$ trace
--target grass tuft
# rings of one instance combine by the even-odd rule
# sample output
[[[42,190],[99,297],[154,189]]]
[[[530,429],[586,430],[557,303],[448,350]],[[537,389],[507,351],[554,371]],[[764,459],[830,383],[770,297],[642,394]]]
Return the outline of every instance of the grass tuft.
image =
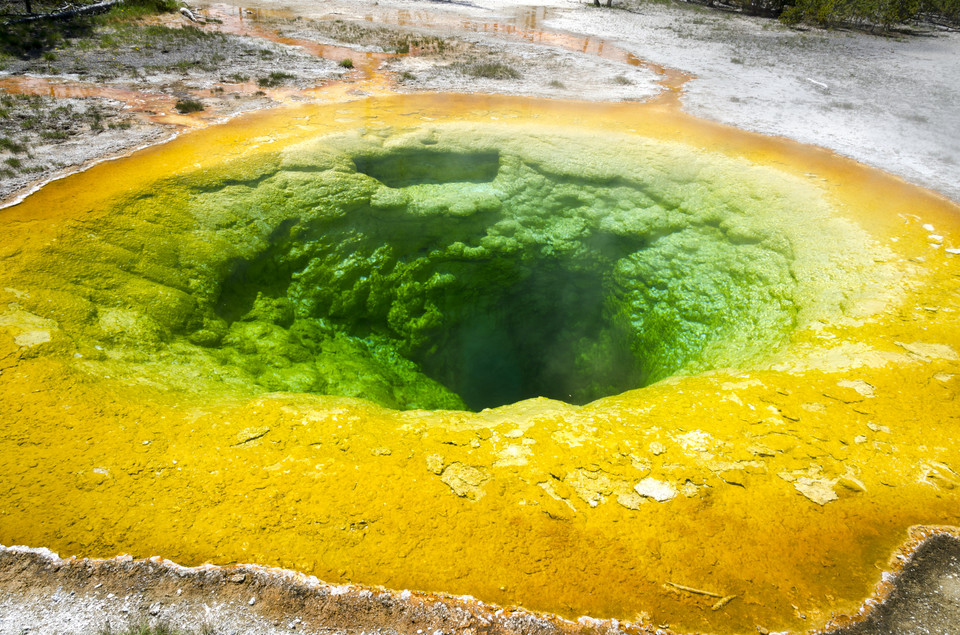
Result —
[[[19,143],[8,137],[0,137],[0,150],[6,150],[14,154],[18,154],[26,152],[27,148],[25,145]]]
[[[203,111],[205,106],[199,100],[187,98],[189,99],[182,99],[178,100],[175,106],[176,109],[179,113],[184,114]]]
[[[267,88],[280,86],[285,80],[292,79],[296,76],[283,72],[275,71],[266,76],[257,78],[257,85],[262,88]]]

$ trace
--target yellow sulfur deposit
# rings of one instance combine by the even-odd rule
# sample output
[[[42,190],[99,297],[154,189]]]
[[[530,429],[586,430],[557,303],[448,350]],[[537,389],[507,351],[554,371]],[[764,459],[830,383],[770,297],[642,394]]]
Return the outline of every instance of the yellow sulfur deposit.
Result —
[[[738,632],[814,628],[859,607],[912,525],[960,525],[960,408],[960,208],[941,197],[831,153],[703,122],[655,104],[588,104],[483,96],[420,95],[285,108],[243,117],[50,184],[0,217],[0,543],[48,547],[63,554],[161,556],[186,564],[251,562],[297,569],[327,580],[454,593],[561,614],[648,620],[682,631]],[[526,373],[553,306],[575,315],[557,322],[560,355],[515,402],[488,408],[462,389],[481,371],[444,351],[470,351],[471,334]],[[567,403],[547,390],[557,368],[582,367]],[[625,349],[632,384],[618,385],[609,352]],[[466,305],[508,327],[509,337],[467,315]],[[593,288],[601,290],[594,318],[584,317]]]

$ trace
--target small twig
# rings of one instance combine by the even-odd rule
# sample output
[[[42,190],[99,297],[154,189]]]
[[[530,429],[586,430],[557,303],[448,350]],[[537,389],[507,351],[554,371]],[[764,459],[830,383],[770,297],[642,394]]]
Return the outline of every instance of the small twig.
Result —
[[[736,595],[729,595],[722,598],[711,606],[711,610],[716,611],[722,608],[731,601],[737,597]]]
[[[708,597],[719,598],[722,600],[723,596],[720,594],[691,587],[667,581],[664,585],[683,591],[694,594],[708,596]]]

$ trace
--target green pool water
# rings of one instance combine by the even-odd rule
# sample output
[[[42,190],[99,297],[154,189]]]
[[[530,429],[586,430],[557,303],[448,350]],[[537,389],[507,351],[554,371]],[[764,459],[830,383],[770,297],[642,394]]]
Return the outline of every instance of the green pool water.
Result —
[[[636,138],[491,126],[437,125],[408,130],[355,130],[306,141],[277,153],[262,152],[207,170],[165,179],[138,190],[107,212],[73,226],[72,239],[53,249],[52,256],[71,263],[60,300],[92,363],[108,363],[159,381],[360,397],[396,409],[485,409],[540,395],[580,404],[679,374],[760,363],[789,342],[793,329],[842,310],[845,303],[868,288],[876,249],[855,226],[835,217],[818,189],[777,171],[679,145]]]

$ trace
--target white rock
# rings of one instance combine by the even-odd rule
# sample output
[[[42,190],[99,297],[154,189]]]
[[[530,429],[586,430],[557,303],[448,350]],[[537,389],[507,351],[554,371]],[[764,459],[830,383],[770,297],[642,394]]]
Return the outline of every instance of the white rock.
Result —
[[[812,501],[822,506],[827,503],[839,499],[833,488],[832,481],[821,479],[815,479],[807,477],[799,477],[793,483],[798,492]]]
[[[643,479],[634,486],[635,491],[642,496],[653,499],[659,502],[665,502],[674,498],[677,494],[676,488],[670,483],[658,480],[652,477],[648,477]]]
[[[842,380],[837,382],[837,385],[841,387],[851,388],[861,395],[868,398],[875,397],[875,387],[862,379],[857,379],[855,380]]]
[[[945,344],[915,342],[911,343],[907,343],[896,341],[895,344],[922,359],[925,361],[940,359],[951,361],[957,361],[960,357],[951,347]]]

